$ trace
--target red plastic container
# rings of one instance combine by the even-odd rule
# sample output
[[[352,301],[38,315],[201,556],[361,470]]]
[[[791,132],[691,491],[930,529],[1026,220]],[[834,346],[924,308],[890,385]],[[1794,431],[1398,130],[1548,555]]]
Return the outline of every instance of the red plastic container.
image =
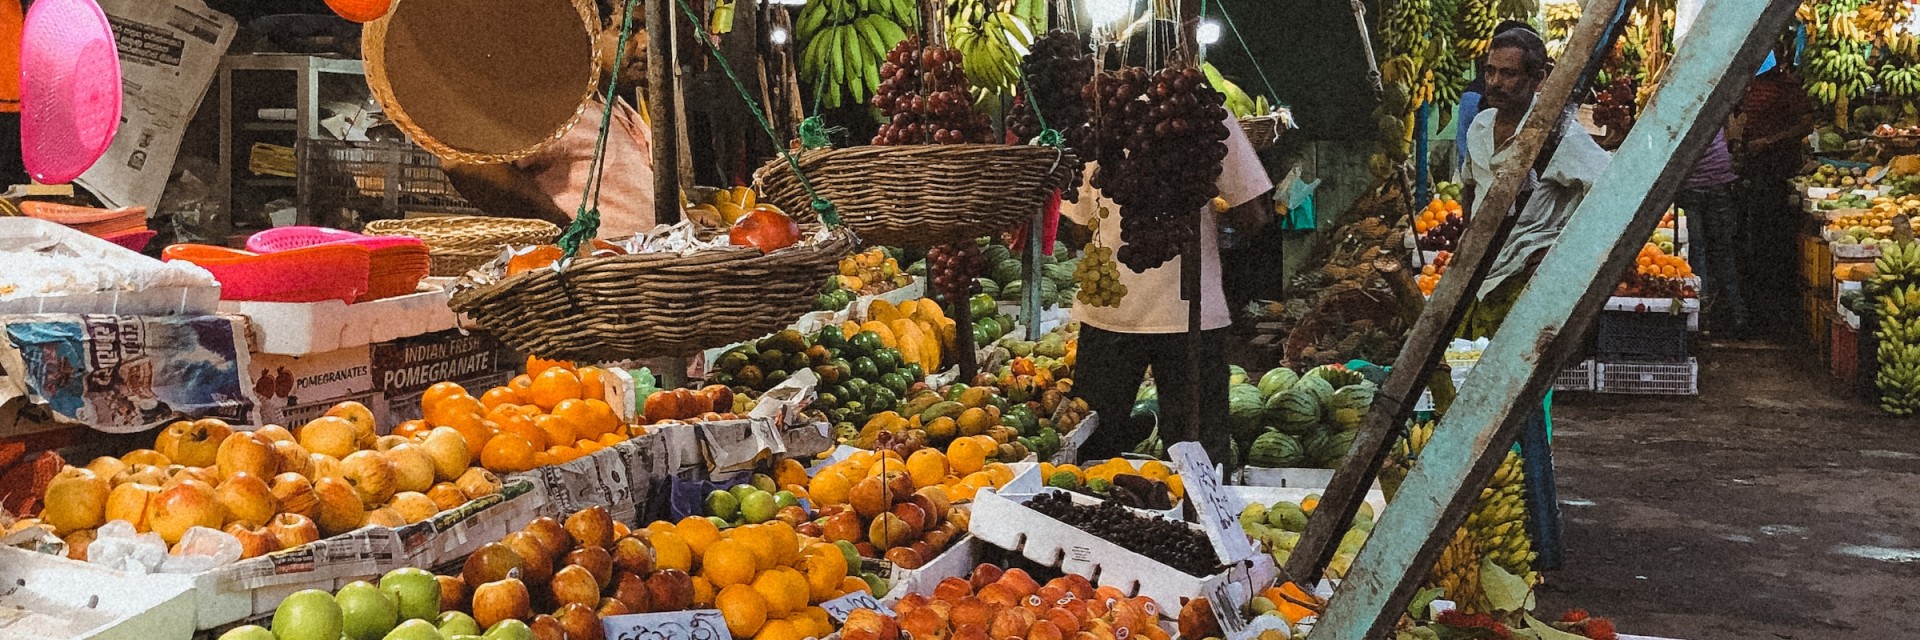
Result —
[[[314,302],[333,299],[352,302],[368,292],[371,254],[365,247],[350,243],[337,243],[267,254],[260,254],[210,245],[180,244],[170,246],[162,252],[162,260],[181,260],[194,263],[210,271],[222,285],[221,298],[229,300],[280,302]]]

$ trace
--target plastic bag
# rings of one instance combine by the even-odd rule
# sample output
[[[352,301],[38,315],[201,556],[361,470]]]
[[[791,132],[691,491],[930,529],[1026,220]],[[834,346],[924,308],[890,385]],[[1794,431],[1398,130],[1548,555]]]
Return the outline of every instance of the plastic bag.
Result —
[[[98,528],[95,540],[88,546],[88,562],[135,574],[146,574],[156,572],[168,558],[166,543],[156,532],[137,533],[131,523],[121,520],[113,520]]]
[[[160,573],[191,574],[204,572],[239,560],[243,552],[239,541],[233,536],[222,531],[198,526],[189,529],[160,566]]]

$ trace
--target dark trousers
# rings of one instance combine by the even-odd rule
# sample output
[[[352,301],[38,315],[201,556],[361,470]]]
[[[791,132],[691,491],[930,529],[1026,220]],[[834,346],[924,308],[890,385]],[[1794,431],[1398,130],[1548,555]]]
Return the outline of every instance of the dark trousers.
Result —
[[[1155,426],[1151,418],[1134,419],[1130,416],[1138,388],[1150,366],[1158,392],[1160,437],[1165,444],[1189,440],[1188,431],[1192,408],[1190,354],[1197,350],[1201,359],[1202,427],[1201,441],[1214,463],[1231,466],[1230,432],[1227,421],[1229,368],[1224,355],[1228,329],[1203,331],[1195,341],[1189,334],[1139,334],[1108,331],[1083,324],[1080,335],[1074,389],[1099,416],[1097,430],[1079,451],[1083,460],[1103,460],[1132,450],[1150,435]]]
[[[1702,280],[1701,302],[1706,325],[1713,329],[1744,328],[1748,319],[1741,286],[1741,274],[1738,267],[1738,219],[1733,207],[1731,184],[1696,189],[1685,189],[1676,194],[1675,203],[1687,213],[1689,240],[1689,260]]]

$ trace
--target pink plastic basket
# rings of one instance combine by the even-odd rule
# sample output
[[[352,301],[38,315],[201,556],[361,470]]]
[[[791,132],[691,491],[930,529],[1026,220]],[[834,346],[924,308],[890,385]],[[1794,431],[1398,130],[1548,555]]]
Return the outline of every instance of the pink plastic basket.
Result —
[[[335,299],[351,303],[367,292],[371,254],[366,248],[350,243],[336,243],[267,254],[261,254],[207,245],[179,244],[167,247],[162,253],[163,260],[180,260],[194,263],[210,271],[222,285],[222,299],[233,300],[279,302],[312,302]]]
[[[378,250],[390,247],[411,245],[425,247],[419,239],[407,236],[368,236],[354,232],[324,227],[306,226],[290,226],[264,230],[249,237],[246,246],[247,250],[258,253],[272,253],[325,244],[346,242],[358,244],[370,250]]]
[[[80,176],[107,151],[117,130],[122,108],[121,70],[112,28],[102,10],[91,0],[36,0],[25,15],[21,36],[20,68],[22,157],[27,170],[36,181],[53,184],[66,183]]]
[[[157,233],[151,229],[107,235],[102,238],[118,245],[137,252],[143,252]]]

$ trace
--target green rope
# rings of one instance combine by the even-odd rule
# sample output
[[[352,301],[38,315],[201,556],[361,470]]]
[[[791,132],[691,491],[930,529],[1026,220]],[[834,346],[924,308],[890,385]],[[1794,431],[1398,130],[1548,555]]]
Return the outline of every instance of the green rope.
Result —
[[[1229,29],[1239,43],[1266,89],[1269,95],[1276,103],[1279,99],[1279,95],[1274,89],[1253,53],[1240,33],[1223,3],[1218,8]],[[1203,4],[1202,16],[1205,16]]]
[[[559,239],[558,244],[562,252],[563,261],[571,258],[583,243],[596,236],[600,222],[598,204],[604,166],[606,145],[613,122],[614,107],[617,101],[617,82],[609,82],[603,98],[605,103],[589,173],[589,179],[584,188],[581,204],[573,221]],[[633,16],[639,0],[627,0],[623,20],[622,28],[616,49],[623,57],[633,30]],[[614,74],[617,79],[620,64],[625,62],[624,58],[616,58]]]
[[[753,98],[724,55],[713,42],[697,15],[686,0],[678,0],[679,5],[692,24],[697,39],[704,44],[717,61],[725,75],[732,83],[749,108],[765,134],[788,162],[803,188],[811,198],[810,206],[825,224],[837,227],[840,223],[837,211],[832,204],[818,193],[800,167],[798,155],[784,150],[782,142],[758,103]]]
[[[1038,96],[1032,87],[1029,80],[1023,72],[1021,76],[1021,82],[1027,92],[1029,99],[1027,103],[1041,125],[1042,129],[1037,138],[1039,144],[1059,148],[1064,146],[1064,139],[1062,133],[1049,126],[1038,103]]]

